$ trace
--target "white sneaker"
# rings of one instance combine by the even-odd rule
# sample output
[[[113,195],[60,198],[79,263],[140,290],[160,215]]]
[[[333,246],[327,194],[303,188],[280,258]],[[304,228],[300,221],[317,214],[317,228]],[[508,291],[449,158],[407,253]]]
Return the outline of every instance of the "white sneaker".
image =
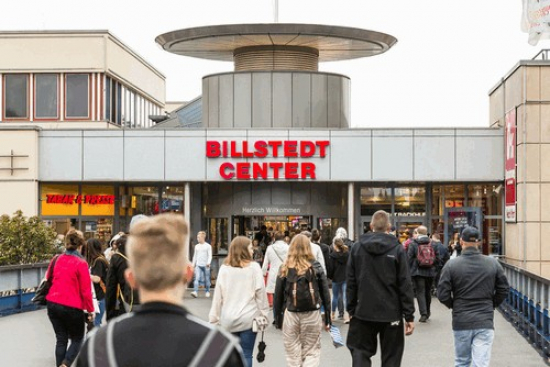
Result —
[[[206,292],[205,295],[206,298],[210,298],[210,292]]]
[[[193,291],[192,293],[191,291],[191,295],[193,298],[197,298],[198,296],[197,292]]]

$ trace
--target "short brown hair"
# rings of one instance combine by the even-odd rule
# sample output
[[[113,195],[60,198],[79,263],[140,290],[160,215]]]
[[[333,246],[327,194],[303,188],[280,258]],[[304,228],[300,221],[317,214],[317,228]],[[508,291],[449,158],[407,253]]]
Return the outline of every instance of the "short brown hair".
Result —
[[[319,230],[315,228],[315,229],[312,230],[312,235],[311,240],[315,242],[317,242],[319,241],[321,236]]]
[[[65,237],[65,246],[67,250],[76,250],[80,247],[85,245],[85,241],[83,237],[79,232],[81,232],[74,229],[70,229],[67,233]]]
[[[132,271],[139,286],[146,290],[153,291],[158,291],[167,289],[183,283],[184,272],[187,264],[187,254],[188,224],[180,214],[167,213],[142,220],[132,227],[128,241],[128,248],[129,266]]]
[[[389,215],[388,213],[382,210],[379,210],[373,214],[371,222],[372,230],[375,232],[386,232],[388,229],[390,224]]]
[[[427,227],[426,227],[422,225],[416,228],[416,230],[417,234],[422,235],[427,235],[428,232]]]
[[[284,240],[285,236],[285,234],[283,232],[279,231],[277,231],[274,236],[274,240],[276,241],[280,241]]]
[[[250,253],[248,248],[251,243],[250,239],[244,236],[236,236],[230,244],[227,258],[225,259],[224,264],[233,267],[241,267],[252,260]]]

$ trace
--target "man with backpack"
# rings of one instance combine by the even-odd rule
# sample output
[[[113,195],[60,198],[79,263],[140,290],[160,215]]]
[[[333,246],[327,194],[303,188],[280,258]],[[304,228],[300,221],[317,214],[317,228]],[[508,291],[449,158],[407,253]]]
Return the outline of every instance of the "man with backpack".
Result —
[[[387,233],[390,228],[389,214],[384,211],[377,211],[373,216],[370,226],[373,231],[360,236],[359,240],[350,251],[347,269],[347,309],[351,318],[347,341],[353,360],[353,366],[371,367],[371,357],[376,353],[378,334],[380,338],[382,367],[400,367],[404,349],[405,335],[412,335],[414,328],[414,302],[412,286],[407,264],[407,255],[396,237]]]
[[[238,340],[231,335],[191,315],[182,305],[187,282],[186,278],[188,225],[181,215],[169,213],[142,220],[131,229],[128,244],[129,267],[125,275],[132,288],[139,290],[142,307],[138,310],[110,321],[105,327],[99,328],[86,340],[76,361],[76,367],[95,366],[99,367],[120,366],[144,367],[155,366],[207,366],[244,367],[246,363],[243,358]]]
[[[425,323],[431,315],[430,309],[431,303],[431,288],[437,272],[437,267],[441,260],[437,249],[432,243],[427,234],[427,228],[424,226],[418,226],[413,233],[413,240],[410,244],[407,252],[410,272],[413,281],[420,314],[419,322]]]

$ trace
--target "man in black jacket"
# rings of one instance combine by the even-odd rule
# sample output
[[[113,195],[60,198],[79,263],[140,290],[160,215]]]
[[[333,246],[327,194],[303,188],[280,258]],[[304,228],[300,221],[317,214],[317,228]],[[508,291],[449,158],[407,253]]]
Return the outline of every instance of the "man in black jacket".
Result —
[[[455,366],[469,366],[472,362],[476,366],[489,366],[494,333],[494,309],[506,299],[509,289],[508,282],[501,266],[496,259],[483,255],[479,250],[480,233],[475,227],[465,227],[462,232],[460,242],[463,250],[461,256],[450,260],[443,268],[438,286],[438,297],[440,301],[452,310],[452,319],[455,347]]]
[[[245,366],[238,340],[231,335],[189,314],[181,305],[187,282],[186,275],[188,225],[180,214],[163,214],[158,216],[142,220],[131,229],[128,244],[129,269],[125,272],[128,283],[135,289],[139,289],[142,305],[139,310],[114,319],[89,337],[83,346],[76,362],[76,367],[101,366],[138,367],[161,366],[165,367],[188,366],[210,366],[241,367]]]
[[[425,323],[431,315],[431,288],[437,272],[437,266],[441,260],[436,246],[432,243],[427,235],[427,228],[424,226],[418,226],[413,233],[413,240],[409,245],[407,253],[410,272],[414,285],[420,316],[419,322]],[[419,263],[419,249],[424,246],[430,247],[433,251],[433,263],[429,265]]]
[[[376,353],[378,333],[380,336],[382,367],[395,366],[400,366],[404,348],[404,335],[412,335],[414,328],[414,302],[412,285],[408,269],[406,253],[395,237],[387,233],[390,228],[389,214],[384,211],[377,211],[373,216],[370,226],[373,232],[362,235],[351,250],[347,270],[347,309],[351,318],[347,341],[347,345],[351,352],[354,366],[371,367],[371,357]]]

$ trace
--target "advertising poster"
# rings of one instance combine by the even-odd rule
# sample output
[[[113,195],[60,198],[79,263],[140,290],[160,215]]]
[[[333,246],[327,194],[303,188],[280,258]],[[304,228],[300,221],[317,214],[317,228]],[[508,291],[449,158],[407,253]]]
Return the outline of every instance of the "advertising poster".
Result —
[[[516,222],[516,214],[517,210],[516,199],[516,150],[517,152],[516,143],[516,110],[514,109],[507,113],[505,118],[506,122],[505,137],[505,222]]]

